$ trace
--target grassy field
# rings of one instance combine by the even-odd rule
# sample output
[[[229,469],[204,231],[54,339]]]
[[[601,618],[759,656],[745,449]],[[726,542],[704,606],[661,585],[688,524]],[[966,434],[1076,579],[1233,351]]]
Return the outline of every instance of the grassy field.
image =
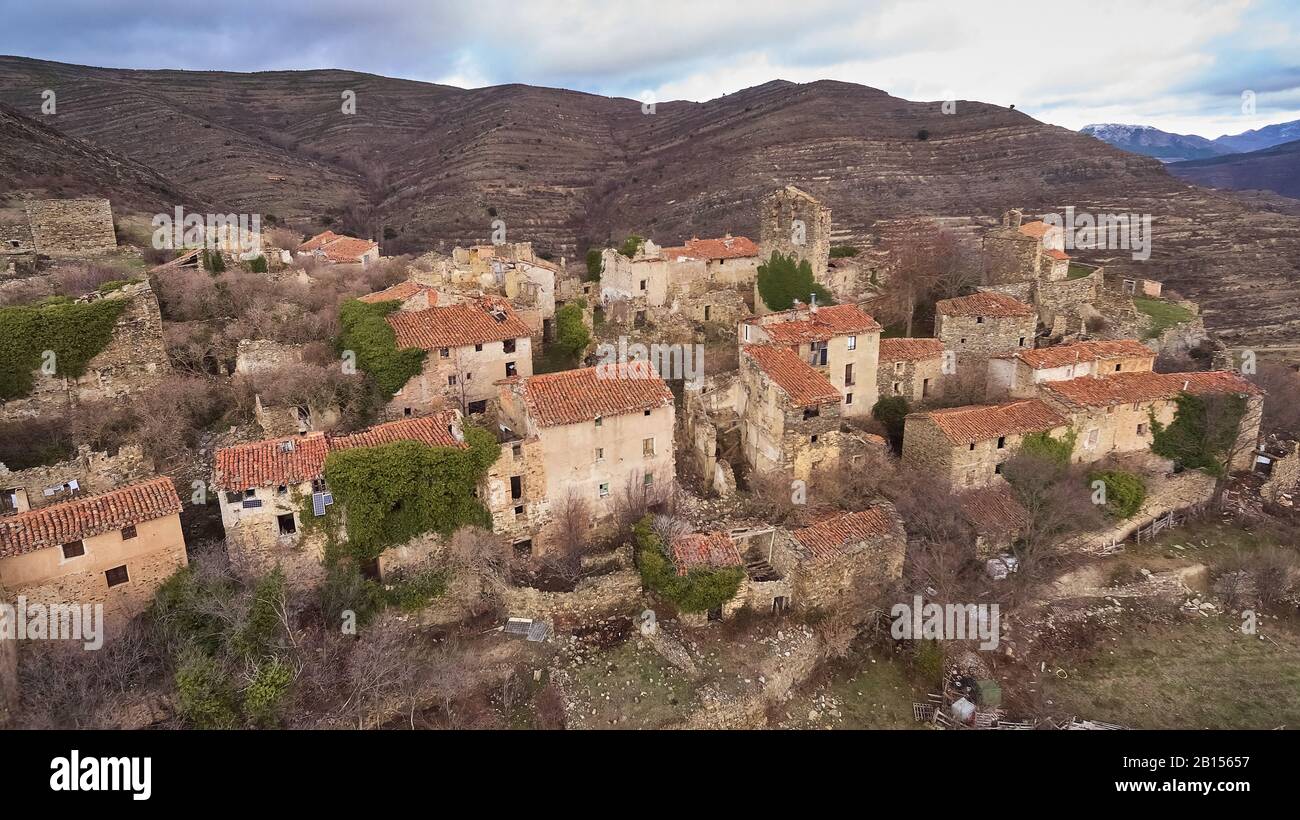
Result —
[[[1188,310],[1182,307],[1162,300],[1143,297],[1133,297],[1133,304],[1138,311],[1152,318],[1152,324],[1146,333],[1146,338],[1155,338],[1169,328],[1188,321],[1193,318],[1193,314]]]
[[[1131,630],[1103,654],[1067,671],[1067,678],[1048,677],[1043,680],[1043,695],[1054,714],[1110,722],[1134,728],[1207,729],[1300,727],[1300,634],[1271,620],[1261,621],[1257,636],[1242,634],[1238,618],[1225,615],[1208,618],[1197,617],[1184,623]]]
[[[925,688],[915,685],[909,675],[906,660],[872,652],[838,664],[825,683],[795,697],[782,708],[790,716],[783,726],[789,728],[820,728],[828,726],[844,729],[916,729],[921,727],[913,718],[911,703],[925,699]],[[827,703],[838,713],[838,717],[828,713]]]
[[[629,640],[617,646],[595,654],[587,661],[571,670],[571,680],[564,686],[581,716],[569,728],[650,729],[664,727],[684,719],[691,712],[694,687],[689,678],[652,650],[635,640]]]
[[[1074,280],[1084,278],[1092,274],[1096,269],[1095,267],[1071,262],[1068,267],[1067,280]]]

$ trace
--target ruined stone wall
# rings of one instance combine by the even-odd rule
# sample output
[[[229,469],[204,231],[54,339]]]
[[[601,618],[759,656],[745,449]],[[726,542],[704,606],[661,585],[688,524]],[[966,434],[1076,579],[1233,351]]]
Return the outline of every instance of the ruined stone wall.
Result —
[[[18,641],[8,640],[0,635],[0,729],[7,727],[16,717],[19,706],[21,692],[19,688],[18,671]],[[14,605],[14,597],[0,585],[0,604]]]
[[[987,381],[988,363],[990,357],[1033,348],[1037,323],[1035,317],[986,317],[964,316],[940,315],[935,318],[935,336],[943,342],[945,349],[956,353],[956,370],[945,386],[949,395],[973,402],[982,401]]]
[[[1015,283],[1029,282],[1036,279],[1041,251],[1039,241],[1019,232],[1019,228],[1002,228],[991,231],[984,237],[983,248],[984,282],[988,285],[1001,285]]]
[[[1049,282],[1041,282],[1037,285],[1035,303],[1038,308],[1040,323],[1052,329],[1053,336],[1084,332],[1085,328],[1082,306],[1096,301],[1101,279],[1100,269],[1096,269],[1090,276]]]
[[[448,348],[445,358],[438,349],[428,351],[420,374],[414,377],[396,393],[387,406],[386,413],[390,418],[406,417],[408,408],[414,414],[426,414],[450,407],[470,413],[469,403],[488,402],[497,396],[498,391],[493,382],[507,377],[507,363],[514,363],[516,375],[525,378],[532,375],[532,348],[531,337],[516,338],[514,351],[507,352],[502,341],[484,342],[480,351],[473,344]],[[454,375],[455,385],[448,382]]]
[[[540,537],[552,519],[552,501],[557,505],[563,505],[565,498],[550,499],[546,494],[547,483],[545,455],[539,439],[534,437],[502,444],[499,458],[488,470],[480,486],[479,494],[492,517],[492,530],[513,542],[532,540],[532,555],[544,554],[547,539]],[[514,498],[511,491],[512,477],[519,477],[521,486],[521,497]],[[518,507],[524,508],[522,514],[515,513]]]
[[[108,399],[122,399],[155,386],[170,372],[163,337],[163,327],[157,299],[146,282],[127,286],[95,298],[128,300],[127,306],[119,317],[106,347],[89,361],[83,375],[73,378],[36,372],[33,387],[29,395],[0,404],[0,421],[39,415],[58,415],[77,403]]]
[[[18,512],[68,500],[74,495],[65,489],[46,495],[46,489],[62,488],[75,479],[79,485],[78,495],[99,494],[151,476],[155,473],[151,459],[146,459],[140,445],[123,445],[115,455],[104,452],[92,452],[88,446],[82,444],[73,458],[52,465],[35,467],[13,472],[0,463],[0,490],[22,489],[25,499],[20,496]]]
[[[619,549],[617,557],[618,567],[612,571],[579,580],[572,592],[550,592],[528,587],[508,586],[502,592],[504,610],[508,616],[551,621],[558,628],[568,628],[589,623],[615,615],[635,615],[643,604],[640,574],[633,568],[631,548],[626,546]]]
[[[880,362],[877,374],[878,397],[904,396],[913,409],[937,401],[943,396],[943,359],[941,355],[926,359],[891,362]]]
[[[254,497],[263,503],[260,507],[244,508],[241,501],[232,499],[222,492],[219,498],[228,554],[235,569],[244,577],[254,577],[271,571],[278,564],[283,568],[287,587],[296,590],[313,589],[322,582],[325,574],[322,562],[326,540],[323,530],[305,529],[299,507],[303,498],[310,498],[311,482],[288,487],[282,495],[275,486],[256,488]],[[288,536],[280,536],[277,515],[294,514],[296,534]]]
[[[1293,492],[1300,483],[1300,449],[1292,443],[1289,447],[1289,452],[1283,456],[1272,456],[1272,468],[1268,478],[1260,488],[1261,496],[1270,501],[1276,501],[1280,494]]]
[[[787,186],[764,198],[760,205],[760,257],[765,263],[774,251],[799,260],[809,260],[815,278],[819,283],[827,281],[827,276],[831,238],[831,211],[810,195],[792,186]]]
[[[37,200],[26,203],[27,216],[35,246],[39,253],[51,256],[97,253],[115,249],[116,243],[111,206],[107,199],[69,199],[65,200]]]

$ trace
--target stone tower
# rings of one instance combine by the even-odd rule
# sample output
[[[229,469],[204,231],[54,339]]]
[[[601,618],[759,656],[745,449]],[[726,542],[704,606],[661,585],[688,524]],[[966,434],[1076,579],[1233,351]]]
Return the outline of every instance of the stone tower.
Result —
[[[831,226],[831,211],[808,193],[792,185],[788,185],[763,198],[760,208],[760,255],[765,262],[774,251],[801,260],[809,261],[816,281],[824,283],[828,268]]]

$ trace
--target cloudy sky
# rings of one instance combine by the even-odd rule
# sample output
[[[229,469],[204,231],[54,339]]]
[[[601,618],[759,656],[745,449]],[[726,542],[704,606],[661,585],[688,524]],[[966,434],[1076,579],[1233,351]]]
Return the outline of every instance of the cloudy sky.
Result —
[[[633,98],[705,100],[778,78],[800,82],[828,78],[870,85],[912,100],[970,99],[1015,106],[1046,122],[1073,128],[1096,122],[1138,123],[1210,137],[1300,118],[1300,2],[1289,0],[1094,0],[1082,3],[1006,3],[1001,0],[751,0],[747,2],[586,0],[475,0],[468,2],[400,0],[226,0],[212,5],[136,0],[0,0],[0,53],[107,67],[254,70],[341,68],[467,87],[512,83],[545,85]],[[1244,93],[1253,92],[1254,113],[1243,110]]]

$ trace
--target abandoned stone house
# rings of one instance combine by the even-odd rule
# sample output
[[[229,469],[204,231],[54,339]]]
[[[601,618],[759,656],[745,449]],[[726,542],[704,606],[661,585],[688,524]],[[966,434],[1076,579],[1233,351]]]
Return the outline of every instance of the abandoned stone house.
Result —
[[[503,297],[509,300],[518,315],[532,328],[534,337],[541,341],[552,337],[554,317],[557,306],[556,296],[557,280],[563,270],[561,266],[535,255],[531,242],[504,242],[500,243],[454,248],[450,258],[432,254],[420,258],[429,271],[416,271],[415,279],[464,296],[487,294]]]
[[[536,470],[523,481],[543,486],[525,486],[523,492],[548,501],[553,513],[571,503],[580,507],[595,525],[607,520],[624,505],[644,503],[653,508],[672,496],[675,486],[674,436],[675,410],[672,392],[647,361],[643,360],[504,380],[500,387],[500,422],[512,436],[527,443],[535,440],[544,470]]]
[[[457,304],[436,306],[417,311],[398,311],[385,318],[395,334],[398,348],[418,348],[427,351],[421,373],[411,378],[389,401],[388,414],[394,416],[412,416],[454,406],[469,414],[485,412],[489,403],[497,394],[496,381],[505,378],[526,377],[532,374],[531,329],[515,312],[509,302],[501,298],[485,296]]]
[[[1013,493],[1010,486],[1002,484],[964,490],[958,497],[961,514],[974,532],[974,552],[977,557],[985,558],[1008,551],[1022,535],[1029,523],[1028,513]]]
[[[171,371],[164,344],[162,319],[157,298],[146,281],[127,285],[104,294],[93,293],[77,301],[124,300],[127,304],[117,319],[108,342],[102,350],[90,359],[83,373],[76,377],[61,375],[56,367],[52,375],[39,370],[34,373],[34,385],[26,396],[0,402],[0,421],[43,415],[56,417],[78,403],[107,399],[121,400],[156,385]]]
[[[68,460],[15,471],[0,463],[0,517],[20,513],[76,498],[105,493],[115,488],[145,479],[155,471],[139,444],[122,445],[116,453],[94,452],[86,445],[79,446],[76,454]]]
[[[380,255],[378,244],[372,241],[335,233],[329,229],[302,242],[295,250],[295,256],[300,259],[309,258],[328,264],[359,264],[363,266],[379,261]]]
[[[986,397],[992,400],[1036,397],[1040,383],[1113,373],[1152,371],[1156,353],[1136,339],[1096,340],[1024,350],[989,358]]]
[[[880,588],[901,577],[907,543],[901,519],[891,504],[882,502],[861,511],[836,514],[794,531],[773,527],[685,534],[673,540],[670,553],[678,574],[685,575],[695,568],[741,568],[744,574],[736,593],[718,608],[705,613],[685,613],[680,616],[685,623],[697,625],[730,617],[744,607],[758,613],[779,614],[793,608],[798,610],[829,609],[852,602],[847,596],[873,588]]]
[[[358,297],[359,302],[374,304],[387,301],[400,301],[400,310],[409,311],[418,311],[439,305],[442,301],[436,288],[411,280],[406,280],[379,291]]]
[[[939,400],[943,395],[943,386],[945,354],[943,342],[932,338],[880,338],[877,374],[877,391],[880,398],[900,396],[906,399],[911,406],[919,406]]]
[[[1181,392],[1199,396],[1220,395],[1238,395],[1246,398],[1246,410],[1240,422],[1230,464],[1231,470],[1248,470],[1253,467],[1262,414],[1263,393],[1257,386],[1231,371],[1202,371],[1183,373],[1124,372],[1041,383],[1040,391],[1042,400],[1068,419],[1076,435],[1072,459],[1076,462],[1091,463],[1111,455],[1148,451],[1154,439],[1151,420],[1167,426],[1176,415],[1176,399]]]
[[[116,623],[147,608],[158,586],[188,562],[179,515],[182,506],[170,478],[156,477],[99,494],[76,498],[0,518],[0,586],[35,603],[103,604],[107,616]]]
[[[1057,438],[1068,430],[1068,419],[1037,398],[994,405],[964,406],[909,414],[905,420],[902,460],[944,480],[955,488],[983,487],[999,482],[1004,463],[1017,451],[1024,435],[1047,432]]]
[[[691,238],[683,246],[662,248],[647,239],[631,259],[611,247],[602,251],[600,297],[609,321],[621,324],[660,323],[675,315],[698,322],[733,323],[744,311],[744,293],[753,287],[759,262],[756,245],[749,238],[729,235],[714,239]]]
[[[433,447],[465,448],[459,411],[451,410],[439,414],[385,423],[356,433],[336,435],[317,432],[235,445],[215,451],[213,487],[217,492],[227,546],[232,562],[247,574],[261,574],[280,564],[289,584],[297,589],[316,586],[325,576],[321,561],[328,536],[321,528],[305,526],[304,516],[323,517],[334,500],[324,477],[325,460],[331,452],[411,440]],[[369,571],[382,578],[385,567],[383,557]]]
[[[33,200],[25,203],[25,210],[34,248],[38,254],[53,257],[97,254],[113,250],[117,245],[110,200],[94,198],[73,199]]]
[[[273,437],[304,434],[313,431],[328,429],[339,423],[340,408],[331,404],[297,404],[279,403],[265,398],[262,393],[254,390],[254,417],[264,436]],[[238,343],[234,375],[257,382],[273,375],[282,368],[291,367],[302,362],[303,350],[301,346],[290,345],[268,340],[243,339]]]
[[[760,204],[760,256],[763,261],[769,260],[773,252],[810,263],[815,281],[826,285],[828,271],[831,237],[831,211],[810,194],[792,185],[787,185],[764,198]]]
[[[8,222],[0,221],[0,277],[16,275],[20,272],[28,272],[34,269],[37,254],[29,226],[26,222]]]
[[[800,304],[789,310],[748,318],[738,326],[739,341],[743,345],[774,345],[789,349],[828,379],[843,399],[841,414],[847,418],[867,416],[877,401],[877,365],[882,327],[870,316],[853,304],[820,307]]]
[[[935,309],[935,337],[941,341],[945,349],[954,352],[953,370],[947,383],[948,392],[968,400],[982,400],[987,378],[988,364],[991,357],[1013,353],[1020,349],[1033,349],[1037,323],[1037,312],[1032,306],[999,292],[981,292],[970,295],[937,301]]]

